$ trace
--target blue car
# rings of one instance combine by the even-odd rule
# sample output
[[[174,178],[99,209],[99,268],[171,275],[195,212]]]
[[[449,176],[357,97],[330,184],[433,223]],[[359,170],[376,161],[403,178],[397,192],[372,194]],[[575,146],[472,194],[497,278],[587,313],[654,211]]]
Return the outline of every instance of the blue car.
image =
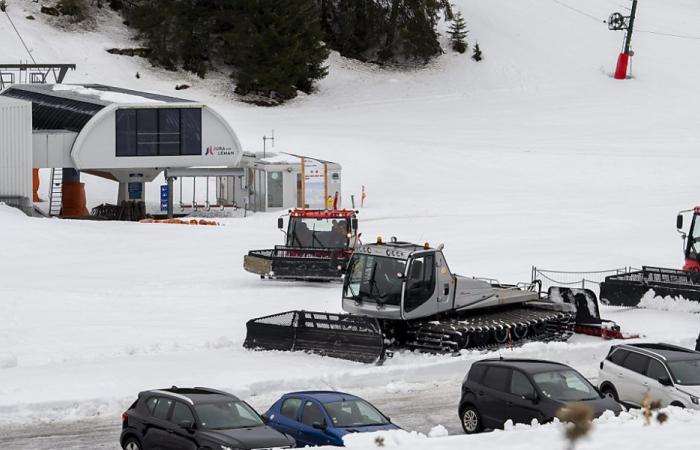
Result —
[[[400,429],[375,407],[359,397],[345,393],[330,391],[309,391],[289,393],[280,398],[263,416],[271,427],[294,438],[298,446],[315,446],[328,445],[343,446],[343,436],[349,433],[369,432]]]

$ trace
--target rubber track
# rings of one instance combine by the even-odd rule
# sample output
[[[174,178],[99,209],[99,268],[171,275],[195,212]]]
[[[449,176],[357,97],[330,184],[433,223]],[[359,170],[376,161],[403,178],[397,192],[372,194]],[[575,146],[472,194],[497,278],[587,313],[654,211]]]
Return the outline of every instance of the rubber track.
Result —
[[[499,311],[446,321],[418,322],[408,330],[409,337],[406,344],[409,348],[436,353],[456,353],[463,349],[489,349],[521,345],[528,342],[566,341],[574,334],[575,316],[571,313],[534,308],[520,307],[505,311]]]

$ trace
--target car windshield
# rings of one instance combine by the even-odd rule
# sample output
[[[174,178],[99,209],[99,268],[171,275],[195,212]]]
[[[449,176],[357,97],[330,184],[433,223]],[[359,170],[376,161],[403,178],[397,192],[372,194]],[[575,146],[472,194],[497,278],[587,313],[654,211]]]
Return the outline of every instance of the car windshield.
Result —
[[[228,429],[254,427],[263,425],[262,419],[252,408],[243,402],[239,401],[232,401],[228,402],[221,402],[196,404],[194,407],[199,420],[199,426],[205,429]]]
[[[363,400],[345,400],[341,401],[331,402],[323,405],[332,421],[334,427],[340,428],[351,427],[378,426],[390,423],[386,417],[370,404]]]
[[[582,376],[577,371],[570,369],[541,372],[533,375],[533,379],[536,384],[544,395],[551,399],[566,402],[591,400],[599,398],[599,395],[593,386]]]
[[[345,280],[344,297],[360,301],[366,301],[397,306],[401,304],[401,293],[403,284],[398,274],[404,274],[406,264],[404,260],[356,253],[351,259],[348,269],[348,274]]]
[[[682,385],[700,385],[700,360],[686,360],[682,361],[672,361],[667,363],[673,378],[674,383]]]
[[[287,246],[293,247],[316,248],[347,248],[349,240],[348,233],[349,228],[347,219],[322,219],[294,217],[290,219],[289,228],[289,232],[287,238]]]

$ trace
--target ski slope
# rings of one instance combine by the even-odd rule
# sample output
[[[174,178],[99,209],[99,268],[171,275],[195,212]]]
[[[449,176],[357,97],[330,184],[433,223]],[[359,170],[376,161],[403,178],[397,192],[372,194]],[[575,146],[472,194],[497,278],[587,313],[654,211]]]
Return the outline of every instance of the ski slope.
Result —
[[[79,68],[65,80],[72,83],[94,82],[197,99],[212,105],[231,123],[246,150],[261,151],[261,137],[274,128],[277,150],[308,154],[342,163],[345,203],[365,185],[369,195],[359,223],[366,242],[378,235],[445,245],[451,269],[465,275],[484,276],[512,282],[529,279],[531,265],[564,270],[593,270],[642,265],[680,266],[683,253],[674,226],[675,212],[697,204],[699,190],[693,176],[697,160],[700,62],[690,56],[700,51],[700,40],[639,32],[634,40],[633,80],[619,81],[610,78],[623,36],[609,31],[601,20],[619,8],[620,1],[455,0],[468,22],[470,45],[478,40],[486,59],[480,63],[449,51],[425,68],[405,71],[385,70],[331,55],[329,76],[320,82],[318,92],[270,110],[237,102],[225,73],[201,81],[188,74],[155,69],[142,59],[107,54],[105,48],[135,45],[117,15],[105,10],[99,14],[93,31],[60,31],[48,25],[33,1],[12,1],[8,11],[38,62],[75,62]],[[248,352],[241,347],[248,318],[294,309],[339,311],[339,285],[264,282],[242,270],[242,256],[250,249],[268,247],[281,241],[273,213],[224,220],[221,228],[29,219],[0,206],[0,423],[66,420],[120,413],[139,390],[172,385],[207,385],[250,396],[289,389],[318,388],[359,389],[371,384],[417,383],[459,377],[481,354],[469,351],[458,357],[399,354],[379,368],[309,355]],[[692,346],[700,329],[700,316],[681,311],[603,309],[603,315],[650,339]],[[638,29],[692,36],[700,17],[700,4],[686,0],[647,0],[638,8]],[[559,359],[593,377],[611,342],[576,335],[569,343],[531,344],[512,352],[518,356]],[[27,60],[27,54],[4,16],[0,16],[3,61]],[[116,184],[85,175],[90,205],[116,200]],[[158,182],[146,187],[150,201],[158,201]],[[185,82],[193,88],[175,93],[174,85]],[[37,21],[23,19],[31,12]]]

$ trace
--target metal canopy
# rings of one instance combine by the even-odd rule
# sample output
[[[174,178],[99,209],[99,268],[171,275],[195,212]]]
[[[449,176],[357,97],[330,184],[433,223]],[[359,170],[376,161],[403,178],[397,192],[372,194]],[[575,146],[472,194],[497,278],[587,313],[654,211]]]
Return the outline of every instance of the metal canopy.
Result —
[[[165,169],[165,178],[190,177],[199,177],[214,176],[225,177],[244,176],[244,168],[215,168],[217,167],[209,168],[201,168],[193,167],[191,168],[171,168]]]

